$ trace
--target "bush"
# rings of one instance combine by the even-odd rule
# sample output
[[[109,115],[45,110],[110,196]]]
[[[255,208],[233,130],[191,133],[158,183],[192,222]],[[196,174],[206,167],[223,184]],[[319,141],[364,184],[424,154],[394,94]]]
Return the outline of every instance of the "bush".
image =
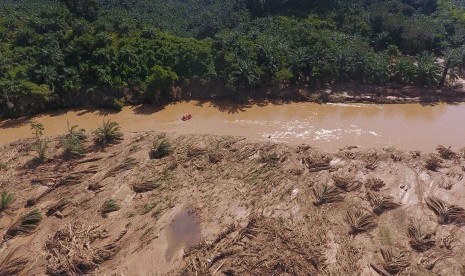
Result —
[[[99,145],[104,147],[108,145],[108,144],[112,144],[117,143],[122,140],[124,134],[120,131],[120,127],[118,123],[114,122],[108,120],[107,122],[103,121],[102,125],[93,132],[94,134],[94,141],[96,145]]]
[[[108,213],[117,211],[121,208],[120,207],[117,201],[114,199],[109,198],[109,199],[106,200],[102,206],[101,211],[102,215],[108,214]]]
[[[9,192],[4,191],[0,193],[0,212],[4,211],[5,210],[13,203],[15,199],[15,195],[13,193],[9,193]]]
[[[84,147],[83,143],[87,138],[86,134],[84,129],[80,129],[76,124],[70,127],[68,122],[68,133],[64,135],[60,138],[60,143],[63,148],[63,154],[66,158],[81,157],[85,155],[86,151],[85,147]]]
[[[42,138],[43,134],[44,128],[43,124],[39,123],[31,123],[31,130],[33,130],[33,133],[35,137],[35,140],[32,145],[32,149],[37,152],[38,157],[36,158],[40,161],[46,160],[45,159],[47,150],[48,150],[50,142],[47,140]]]
[[[61,137],[60,142],[60,143],[63,148],[63,153],[65,157],[70,158],[77,157],[81,157],[85,155],[86,151],[86,150],[82,144],[82,143],[76,136],[72,136],[66,135]]]
[[[122,99],[113,99],[112,107],[116,110],[119,111],[121,111],[125,105],[125,101],[122,97]]]

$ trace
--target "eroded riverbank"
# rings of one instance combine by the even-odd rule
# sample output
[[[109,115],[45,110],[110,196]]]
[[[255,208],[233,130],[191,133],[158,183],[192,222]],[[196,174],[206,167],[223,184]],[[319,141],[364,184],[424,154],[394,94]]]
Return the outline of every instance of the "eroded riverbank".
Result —
[[[68,275],[81,274],[138,276],[143,275],[268,275],[278,272],[299,275],[376,275],[374,268],[388,276],[401,271],[406,275],[461,275],[464,270],[465,212],[462,199],[465,195],[464,153],[445,152],[437,154],[403,151],[390,148],[370,150],[346,148],[332,154],[309,147],[267,142],[256,142],[238,137],[222,136],[169,134],[164,137],[173,149],[163,158],[151,159],[149,153],[159,133],[127,133],[121,142],[103,149],[94,147],[90,139],[84,145],[88,152],[81,158],[65,159],[61,147],[51,147],[43,163],[31,162],[36,156],[28,141],[16,142],[0,149],[0,191],[14,195],[15,200],[0,211],[0,234],[4,241],[0,247],[0,271],[19,258],[22,262],[15,266],[28,275]],[[28,227],[16,231],[26,213],[41,214],[41,220],[28,220]],[[436,160],[434,170],[429,164],[432,159]]]
[[[326,104],[304,103],[232,105],[227,103],[207,102],[203,103],[193,101],[170,104],[163,108],[156,108],[148,106],[125,107],[120,113],[101,110],[72,110],[60,112],[53,112],[33,117],[0,121],[0,145],[31,136],[30,122],[35,121],[43,123],[45,127],[45,135],[51,136],[65,133],[68,121],[71,125],[76,124],[90,131],[107,119],[119,122],[124,132],[163,131],[185,134],[239,135],[255,140],[266,140],[296,144],[303,143],[333,151],[341,147],[357,145],[366,148],[377,148],[391,146],[412,150],[423,150],[432,151],[439,144],[459,149],[464,146],[465,128],[462,123],[465,116],[465,104],[450,105],[446,104],[429,105],[409,104],[376,105],[370,104]],[[192,120],[183,122],[180,118],[185,114],[192,114]]]

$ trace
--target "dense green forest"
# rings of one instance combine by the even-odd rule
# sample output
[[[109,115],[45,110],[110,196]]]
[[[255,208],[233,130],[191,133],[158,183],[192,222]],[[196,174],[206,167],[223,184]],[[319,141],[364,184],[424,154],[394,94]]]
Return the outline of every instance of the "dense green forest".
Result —
[[[387,85],[444,86],[460,72],[465,61],[465,0],[326,0],[102,0],[3,0],[0,4],[0,116],[17,116],[51,109],[92,104],[119,108],[126,103],[148,102],[157,105],[162,105],[175,99],[177,94],[188,94],[192,97],[219,96],[238,100],[246,98],[253,91],[277,91],[296,87],[317,88],[345,82]]]

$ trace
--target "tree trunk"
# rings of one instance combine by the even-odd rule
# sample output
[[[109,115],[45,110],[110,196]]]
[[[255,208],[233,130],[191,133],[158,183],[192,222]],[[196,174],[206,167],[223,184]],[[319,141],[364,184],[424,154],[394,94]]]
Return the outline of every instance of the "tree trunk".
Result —
[[[451,62],[447,61],[444,66],[444,69],[442,73],[441,78],[439,85],[442,86],[446,85],[445,84],[449,69],[450,69],[450,63]]]

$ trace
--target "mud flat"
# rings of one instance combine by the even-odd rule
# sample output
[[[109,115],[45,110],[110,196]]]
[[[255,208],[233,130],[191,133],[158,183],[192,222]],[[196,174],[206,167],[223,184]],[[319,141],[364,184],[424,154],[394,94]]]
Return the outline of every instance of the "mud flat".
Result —
[[[25,275],[196,275],[464,275],[465,223],[464,187],[465,161],[463,151],[452,152],[444,148],[432,153],[402,150],[391,147],[383,149],[364,149],[348,147],[329,153],[304,145],[252,141],[241,137],[226,136],[166,134],[173,151],[163,158],[152,159],[148,156],[154,140],[160,139],[156,132],[126,133],[123,142],[103,149],[94,147],[90,141],[85,144],[89,152],[80,159],[64,159],[56,137],[44,163],[31,162],[35,156],[28,140],[11,143],[0,149],[0,190],[16,195],[13,203],[0,211],[0,235],[4,238],[0,250],[0,271],[13,266]],[[37,221],[38,211],[42,219]],[[32,216],[24,217],[34,211]]]

